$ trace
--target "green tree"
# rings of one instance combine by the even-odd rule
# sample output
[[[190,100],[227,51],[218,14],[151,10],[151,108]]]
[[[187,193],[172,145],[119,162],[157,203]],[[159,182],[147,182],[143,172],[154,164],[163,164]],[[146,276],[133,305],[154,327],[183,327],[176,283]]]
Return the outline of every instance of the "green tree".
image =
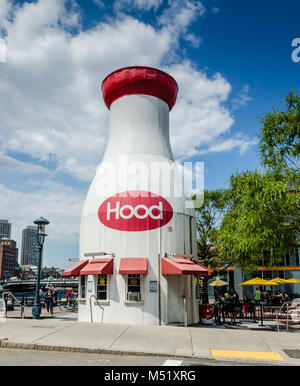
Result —
[[[299,173],[299,166],[298,162],[300,153],[300,96],[295,93],[295,91],[292,91],[283,97],[287,111],[280,111],[277,109],[273,108],[273,112],[268,113],[261,119],[262,127],[260,135],[259,151],[260,151],[261,164],[266,167],[281,171],[286,170]]]
[[[197,240],[198,248],[198,257],[201,263],[213,269],[218,263],[218,254],[215,243],[216,233],[220,225],[226,209],[226,202],[224,199],[224,190],[215,190],[213,191],[205,191],[204,196],[203,205],[199,208],[196,209]],[[206,276],[203,281],[203,287],[204,297],[208,300],[208,279]]]
[[[224,213],[226,205],[224,198],[224,190],[215,190],[213,191],[205,191],[203,204],[200,208],[196,209],[196,216],[198,248],[198,256],[203,262],[207,263],[216,256],[215,248],[213,248],[215,239],[215,234],[218,227],[221,223],[222,217]]]
[[[299,191],[291,189],[289,180],[274,172],[246,171],[231,177],[230,188],[225,194],[230,208],[224,217],[217,235],[217,245],[220,257],[224,263],[234,258],[234,264],[246,271],[254,270],[263,258],[266,266],[276,265],[281,262],[285,252],[289,249],[298,245],[295,235],[299,227]]]
[[[272,113],[266,114],[261,121],[263,125],[261,130],[259,148],[263,169],[259,170],[242,172],[231,177],[230,182],[230,188],[226,191],[225,200],[227,200],[228,210],[223,219],[222,224],[216,235],[216,243],[219,255],[224,262],[234,258],[235,264],[245,271],[254,270],[263,258],[265,265],[270,266],[280,262],[287,250],[300,246],[296,236],[299,232],[299,165],[300,97],[291,91],[285,98],[286,111],[279,111],[274,108]]]
[[[198,244],[198,257],[203,263],[213,265],[217,257],[217,251],[215,245],[216,234],[217,230],[221,224],[226,208],[226,202],[224,198],[224,190],[216,190],[212,191],[205,191],[203,205],[199,208],[196,209],[197,238]]]

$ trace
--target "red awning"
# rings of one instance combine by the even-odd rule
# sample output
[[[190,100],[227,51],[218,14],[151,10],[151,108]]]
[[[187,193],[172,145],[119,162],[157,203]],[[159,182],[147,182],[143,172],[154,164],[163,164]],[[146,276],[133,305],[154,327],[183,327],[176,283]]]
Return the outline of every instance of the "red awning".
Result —
[[[113,274],[113,258],[102,258],[100,259],[93,259],[80,271],[80,275],[88,275]]]
[[[203,272],[204,273],[199,275],[202,276],[211,276],[213,275],[213,271],[212,271],[203,265],[199,263],[196,263],[201,269]]]
[[[62,273],[63,278],[64,277],[79,276],[80,274],[81,269],[90,261],[87,258],[86,260],[82,260],[78,262],[74,265],[69,268]]]
[[[170,258],[163,258],[162,261],[162,274],[165,275],[170,275],[175,274],[179,275],[183,274],[203,276],[207,276],[209,270],[203,266],[198,263],[197,264],[189,260],[184,259]]]
[[[119,274],[147,274],[147,265],[148,259],[146,258],[121,258],[121,260],[119,268]]]

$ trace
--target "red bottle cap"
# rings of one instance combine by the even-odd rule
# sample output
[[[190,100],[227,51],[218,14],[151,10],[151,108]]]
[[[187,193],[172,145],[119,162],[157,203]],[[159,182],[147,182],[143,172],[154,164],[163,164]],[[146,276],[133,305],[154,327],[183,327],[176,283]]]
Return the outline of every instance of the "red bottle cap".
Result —
[[[172,109],[176,101],[178,90],[178,86],[173,77],[162,71],[152,67],[136,66],[132,66],[119,69],[111,73],[103,80],[101,89],[106,106],[110,109],[111,104],[117,99],[127,95],[141,94],[154,96],[162,100],[168,104],[170,110]]]

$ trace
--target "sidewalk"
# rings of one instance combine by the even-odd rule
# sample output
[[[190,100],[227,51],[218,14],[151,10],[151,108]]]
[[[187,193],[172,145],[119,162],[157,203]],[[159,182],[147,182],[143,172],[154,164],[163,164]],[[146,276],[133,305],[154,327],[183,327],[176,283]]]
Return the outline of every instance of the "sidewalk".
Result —
[[[43,350],[74,351],[83,352],[141,355],[161,355],[173,357],[177,356],[207,359],[248,361],[260,364],[285,365],[300,365],[300,334],[296,332],[287,332],[229,329],[192,327],[154,326],[116,324],[106,323],[89,323],[77,322],[74,314],[50,318],[44,318],[39,320],[27,319],[3,319],[0,323],[0,340],[1,348],[17,348]],[[292,359],[284,350],[296,350]]]

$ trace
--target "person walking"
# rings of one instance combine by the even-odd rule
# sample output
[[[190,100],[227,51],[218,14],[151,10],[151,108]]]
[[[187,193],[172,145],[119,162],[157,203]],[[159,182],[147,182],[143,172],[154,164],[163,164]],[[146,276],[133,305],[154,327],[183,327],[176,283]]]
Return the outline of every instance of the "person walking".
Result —
[[[218,299],[215,299],[215,302],[213,304],[213,311],[215,322],[216,323],[220,322],[219,321],[219,303]]]
[[[259,306],[261,301],[261,292],[259,288],[260,287],[256,287],[256,289],[254,293],[254,302],[255,300],[254,308],[253,313],[254,311],[254,316],[255,318],[256,310],[256,306]]]
[[[72,291],[69,289],[66,294],[67,302],[67,306],[70,306],[71,305]]]
[[[47,312],[50,312],[53,316],[53,294],[51,290],[49,289],[45,297],[45,301],[47,308]]]
[[[230,325],[235,325],[236,323],[236,322],[235,315],[236,317],[235,308],[236,304],[238,295],[237,294],[232,287],[229,291],[228,300],[228,308],[231,320],[230,323]]]
[[[222,293],[220,294],[219,303],[219,321],[221,324],[221,317],[222,315],[223,323],[224,325],[225,323],[225,309],[224,311],[225,305],[224,307],[225,302],[225,298],[224,293]]]
[[[7,311],[14,311],[14,304],[13,299],[11,295],[9,295],[7,299],[6,305],[7,309]]]

